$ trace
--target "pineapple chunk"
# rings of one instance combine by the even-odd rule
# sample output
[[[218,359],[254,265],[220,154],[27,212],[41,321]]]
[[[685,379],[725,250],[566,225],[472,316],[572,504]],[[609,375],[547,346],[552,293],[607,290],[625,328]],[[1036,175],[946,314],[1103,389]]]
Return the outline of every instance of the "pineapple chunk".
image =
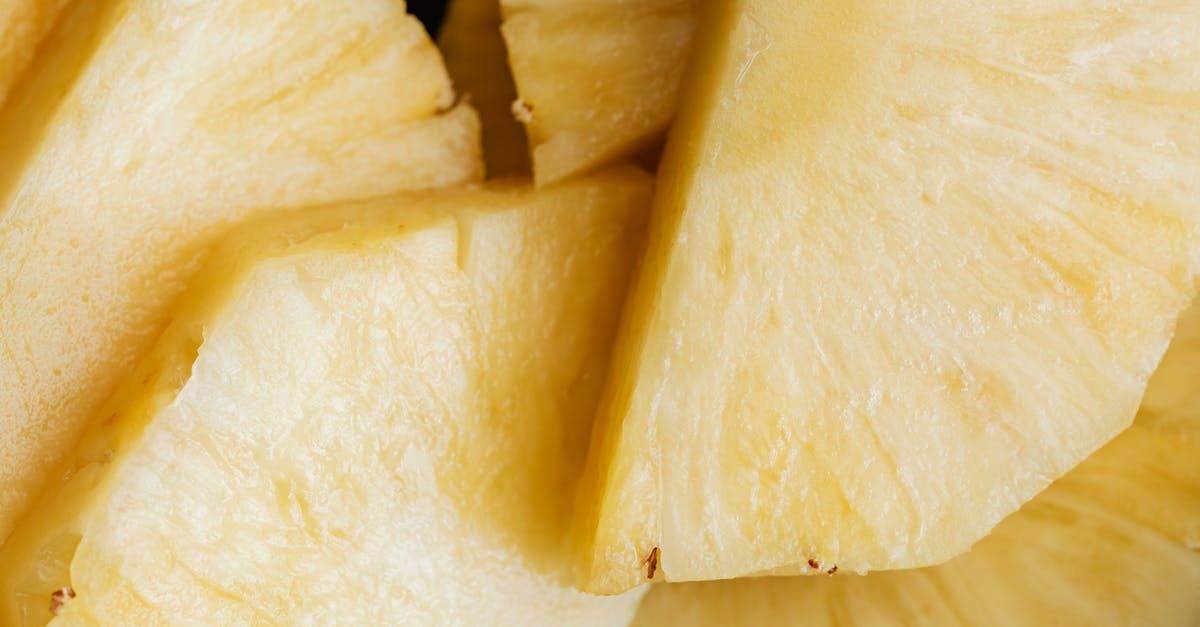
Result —
[[[500,32],[501,19],[498,0],[455,0],[450,3],[446,20],[439,35],[438,42],[445,58],[446,66],[458,92],[464,96],[478,112],[481,120],[483,152],[489,177],[530,174],[529,151],[524,129],[510,111],[517,94],[508,64],[506,47]]]
[[[70,479],[46,493],[0,554],[0,602],[5,625],[43,624],[53,590],[71,589],[56,625],[201,621],[207,624],[249,624],[260,618],[287,624],[464,624],[486,617],[488,624],[619,625],[632,619],[641,591],[619,597],[592,597],[569,586],[574,564],[565,531],[615,327],[650,190],[650,178],[635,169],[620,169],[535,193],[504,184],[485,191],[448,192],[307,212],[250,226],[228,242],[186,296],[157,349],[104,409],[106,417],[76,451]]]
[[[75,40],[60,42],[47,75],[0,119],[0,329],[0,540],[91,416],[166,324],[165,305],[179,292],[213,240],[229,226],[265,210],[361,198],[408,189],[437,187],[479,178],[478,122],[470,108],[452,106],[454,97],[439,54],[420,25],[393,0],[366,0],[349,4],[300,0],[181,2],[130,0],[87,4]]]
[[[1132,427],[1005,521],[968,553],[940,566],[904,572],[880,573],[866,577],[780,578],[664,585],[653,589],[642,604],[635,625],[685,624],[695,627],[826,625],[885,627],[891,625],[985,625],[1024,627],[1039,625],[1200,625],[1200,464],[1200,389],[1200,307],[1193,307],[1180,324],[1180,331],[1147,389],[1141,412]]]
[[[697,0],[646,0],[614,2],[590,0],[500,0],[504,16],[503,32],[520,100],[514,104],[514,112],[527,126],[535,178],[539,186],[574,176],[657,144],[674,115],[681,79],[691,47]]]
[[[817,572],[807,560],[855,572],[932,565],[952,558],[1130,424],[1146,384],[1196,286],[1200,260],[1200,22],[1200,2],[878,0],[869,2],[749,0],[713,6],[695,78],[666,150],[645,262],[638,274],[590,457],[579,532],[591,590],[613,592],[644,582],[652,553],[666,581]]]
[[[10,91],[20,75],[30,64],[34,57],[35,50],[41,40],[50,32],[59,14],[67,3],[67,0],[6,0],[0,3],[0,106],[3,106]]]

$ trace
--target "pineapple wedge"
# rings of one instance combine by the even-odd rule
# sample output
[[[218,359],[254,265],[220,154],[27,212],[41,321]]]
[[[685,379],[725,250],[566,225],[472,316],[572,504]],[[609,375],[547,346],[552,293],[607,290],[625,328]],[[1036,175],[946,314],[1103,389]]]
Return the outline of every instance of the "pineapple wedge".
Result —
[[[3,106],[10,91],[20,75],[30,65],[39,42],[49,33],[62,9],[66,6],[68,0],[4,0],[0,5],[0,107]]]
[[[966,554],[938,567],[902,572],[831,578],[788,577],[666,585],[653,588],[639,610],[636,626],[675,624],[703,627],[811,625],[879,627],[910,625],[984,625],[1022,627],[1041,625],[1200,625],[1200,439],[1200,307],[1194,307],[1181,321],[1179,333],[1152,380],[1135,425],[1037,497]]]
[[[585,172],[657,144],[674,115],[681,79],[691,47],[697,0],[644,0],[612,2],[605,0],[500,0],[504,15],[503,34],[508,46],[509,60],[520,100],[513,105],[515,114],[526,123],[535,179],[540,186]]]
[[[256,224],[230,239],[186,296],[154,353],[126,382],[76,454],[69,476],[45,494],[0,553],[0,617],[6,625],[43,625],[54,590],[63,590],[57,625],[177,623],[390,624],[621,625],[631,620],[641,593],[595,598],[569,587],[574,566],[565,532],[609,350],[650,191],[650,178],[636,169],[619,169],[535,193],[503,183],[485,191],[455,191],[314,211]]]
[[[1083,0],[975,2],[920,0],[862,2],[749,0],[714,5],[698,41],[707,42],[664,157],[645,263],[636,278],[582,493],[579,536],[592,591],[615,592],[639,584],[654,570],[669,581],[824,572],[827,563],[855,572],[932,565],[952,558],[1130,424],[1146,384],[1195,288],[1200,262],[1200,43],[1200,2]]]
[[[455,0],[450,2],[445,22],[439,34],[438,43],[444,55],[447,69],[457,91],[465,97],[478,112],[482,126],[483,153],[489,178],[530,174],[529,151],[524,129],[512,114],[511,107],[517,95],[508,63],[507,52],[500,30],[501,19],[498,0]]]
[[[43,76],[0,119],[0,301],[0,539],[6,537],[14,520],[124,372],[134,365],[166,323],[165,306],[180,290],[215,238],[231,225],[265,210],[362,198],[401,190],[439,187],[481,177],[477,119],[469,108],[457,107],[440,56],[419,23],[405,13],[403,3],[390,0],[365,0],[348,4],[300,0],[181,2],[129,0],[107,3],[77,3],[88,18],[73,22],[75,38],[59,42]]]

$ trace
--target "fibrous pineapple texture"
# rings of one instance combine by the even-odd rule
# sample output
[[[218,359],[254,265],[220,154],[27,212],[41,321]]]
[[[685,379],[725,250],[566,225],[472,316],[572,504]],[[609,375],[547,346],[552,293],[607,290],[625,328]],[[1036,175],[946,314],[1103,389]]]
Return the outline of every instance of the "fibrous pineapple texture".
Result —
[[[514,112],[526,124],[536,182],[546,184],[573,176],[657,144],[675,113],[681,79],[689,55],[695,23],[697,0],[500,0],[504,18],[503,32],[520,101],[514,105]]]
[[[573,486],[581,470],[592,418],[650,190],[648,176],[623,168],[536,193],[505,184],[486,191],[449,192],[315,211],[255,225],[232,237],[174,312],[175,320],[151,355],[105,407],[62,480],[43,496],[0,553],[0,596],[6,625],[44,624],[53,591],[71,589],[55,625],[201,622],[208,624],[369,624],[622,625],[631,620],[641,591],[619,597],[592,597],[573,588],[573,563],[566,536]]]
[[[619,591],[645,580],[651,553],[667,581],[824,572],[828,563],[856,572],[937,564],[963,552],[999,522],[1130,424],[1145,386],[1193,292],[1200,263],[1200,38],[1200,3],[1091,0],[972,2],[920,0],[865,2],[745,0],[717,4],[697,40],[705,43],[662,165],[647,258],[636,282],[593,450],[580,530],[592,590]]]
[[[786,577],[665,585],[651,590],[639,611],[637,626],[680,624],[695,627],[768,627],[789,625],[886,627],[892,625],[985,625],[1024,627],[1039,625],[1200,625],[1200,464],[1200,341],[1200,307],[1195,307],[1181,320],[1180,331],[1149,386],[1139,416],[1129,429],[1006,520],[968,553],[940,566],[910,571],[834,578]]]
[[[75,38],[57,42],[43,75],[0,119],[0,347],[0,538],[98,406],[166,324],[165,310],[214,239],[230,225],[266,210],[361,198],[408,189],[439,187],[481,177],[477,121],[469,108],[457,106],[438,51],[400,1],[368,0],[346,4],[301,0],[186,2],[128,0],[109,3],[77,3],[88,18],[68,29]]]

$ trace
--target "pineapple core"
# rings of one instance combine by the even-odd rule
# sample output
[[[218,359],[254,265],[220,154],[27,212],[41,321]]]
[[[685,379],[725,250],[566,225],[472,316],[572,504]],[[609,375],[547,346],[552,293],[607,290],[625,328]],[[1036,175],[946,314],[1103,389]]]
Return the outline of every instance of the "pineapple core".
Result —
[[[618,597],[591,597],[572,587],[574,559],[566,534],[572,499],[650,189],[645,173],[621,168],[537,193],[509,185],[317,210],[248,227],[223,246],[175,311],[175,319],[153,352],[102,411],[61,481],[46,492],[0,553],[0,623],[21,627],[46,623],[53,600],[61,624],[142,624],[153,622],[448,625],[486,618],[489,624],[621,625],[631,619],[641,591]]]

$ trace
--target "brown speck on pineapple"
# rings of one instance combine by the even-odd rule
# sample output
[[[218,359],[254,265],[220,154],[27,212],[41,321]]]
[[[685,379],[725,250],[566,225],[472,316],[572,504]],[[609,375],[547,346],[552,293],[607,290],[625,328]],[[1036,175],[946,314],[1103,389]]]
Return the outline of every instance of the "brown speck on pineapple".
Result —
[[[646,566],[647,580],[653,580],[657,572],[659,563],[660,553],[659,547],[654,547],[648,556],[642,563]]]
[[[821,566],[815,559],[811,558],[806,562],[812,569],[816,570],[820,570]]]
[[[511,108],[512,113],[515,119],[523,124],[527,124],[531,122],[534,108],[531,104],[519,98],[513,101]]]
[[[834,575],[838,570],[837,564],[836,566],[835,564],[832,568],[827,571],[828,576],[829,575]]]
[[[58,616],[69,599],[75,598],[76,594],[72,587],[65,587],[51,593],[49,611],[54,616]]]

